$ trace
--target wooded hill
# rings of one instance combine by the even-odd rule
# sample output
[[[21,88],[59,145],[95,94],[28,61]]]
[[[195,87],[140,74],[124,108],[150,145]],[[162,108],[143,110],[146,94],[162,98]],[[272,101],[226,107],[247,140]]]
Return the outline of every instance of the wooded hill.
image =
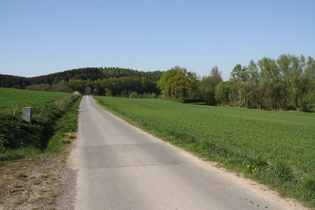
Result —
[[[151,93],[159,94],[160,90],[156,87],[156,83],[164,72],[158,71],[150,72],[146,72],[129,69],[113,67],[109,68],[88,68],[83,68],[70,70],[47,75],[29,78],[9,75],[4,75],[0,74],[0,87],[36,90],[64,92],[69,92],[78,91],[82,93],[89,94],[115,96],[129,96],[130,93],[135,91],[141,94],[153,94]]]

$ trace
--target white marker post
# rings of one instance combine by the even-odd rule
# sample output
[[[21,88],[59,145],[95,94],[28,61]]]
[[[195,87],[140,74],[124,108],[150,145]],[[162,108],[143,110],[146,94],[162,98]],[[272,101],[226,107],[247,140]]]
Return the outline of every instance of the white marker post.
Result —
[[[25,107],[24,106],[23,111],[22,119],[26,121],[31,123],[32,119],[32,108],[30,107]]]

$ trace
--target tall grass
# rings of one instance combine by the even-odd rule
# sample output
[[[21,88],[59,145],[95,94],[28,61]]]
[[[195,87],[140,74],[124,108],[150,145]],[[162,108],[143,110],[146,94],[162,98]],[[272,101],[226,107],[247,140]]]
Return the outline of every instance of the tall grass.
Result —
[[[289,196],[305,202],[315,208],[315,126],[315,114],[292,112],[276,112],[220,107],[214,107],[179,103],[156,99],[132,99],[108,97],[95,97],[103,106],[133,123],[158,136],[193,152],[206,159],[218,162],[229,168],[268,185],[277,190],[283,195]]]

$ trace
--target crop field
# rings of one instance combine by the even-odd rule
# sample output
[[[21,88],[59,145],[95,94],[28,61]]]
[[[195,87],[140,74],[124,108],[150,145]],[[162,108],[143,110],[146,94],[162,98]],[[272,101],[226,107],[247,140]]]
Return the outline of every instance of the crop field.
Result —
[[[22,108],[25,107],[39,107],[37,108],[41,110],[39,111],[44,111],[45,109],[45,105],[46,105],[62,97],[68,95],[68,93],[52,92],[35,91],[27,90],[23,90],[4,88],[0,88],[0,112],[3,113],[12,113],[17,111],[21,112]],[[38,110],[33,110],[36,111]]]
[[[157,99],[137,99],[106,97],[95,97],[102,106],[126,119],[130,122],[166,140],[183,147],[206,159],[216,161],[228,168],[242,173],[246,176],[268,185],[277,190],[283,195],[289,196],[305,202],[315,208],[315,115],[308,113],[253,110],[224,107],[215,107],[200,105],[179,103]]]

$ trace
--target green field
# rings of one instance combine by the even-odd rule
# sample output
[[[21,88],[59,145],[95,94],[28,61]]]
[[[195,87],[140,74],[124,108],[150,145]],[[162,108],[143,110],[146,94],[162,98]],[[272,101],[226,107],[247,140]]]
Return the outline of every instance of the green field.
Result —
[[[69,93],[53,92],[35,91],[4,88],[0,88],[0,112],[3,113],[14,113],[12,112],[17,111],[21,112],[23,107],[34,107],[38,108],[33,110],[36,112],[41,111],[45,111],[45,106],[50,103],[64,96],[69,95]]]
[[[67,93],[47,92],[23,90],[0,88],[0,160],[10,160],[25,156],[20,153],[39,153],[45,150],[53,151],[57,151],[61,149],[61,145],[51,144],[50,139],[57,130],[63,130],[60,132],[72,132],[76,130],[76,126],[77,110],[72,110],[71,113],[75,113],[75,115],[70,117],[72,119],[63,119],[63,123],[57,122],[69,109],[78,97],[76,95]],[[32,123],[29,123],[22,120],[22,107],[32,107]],[[47,148],[48,146],[52,148]]]
[[[136,99],[108,97],[94,97],[108,109],[121,116],[133,123],[160,137],[195,153],[204,158],[222,163],[226,167],[269,185],[284,195],[294,197],[315,207],[315,114],[296,112],[278,112],[221,107],[213,107],[209,106],[179,103],[157,99]]]

